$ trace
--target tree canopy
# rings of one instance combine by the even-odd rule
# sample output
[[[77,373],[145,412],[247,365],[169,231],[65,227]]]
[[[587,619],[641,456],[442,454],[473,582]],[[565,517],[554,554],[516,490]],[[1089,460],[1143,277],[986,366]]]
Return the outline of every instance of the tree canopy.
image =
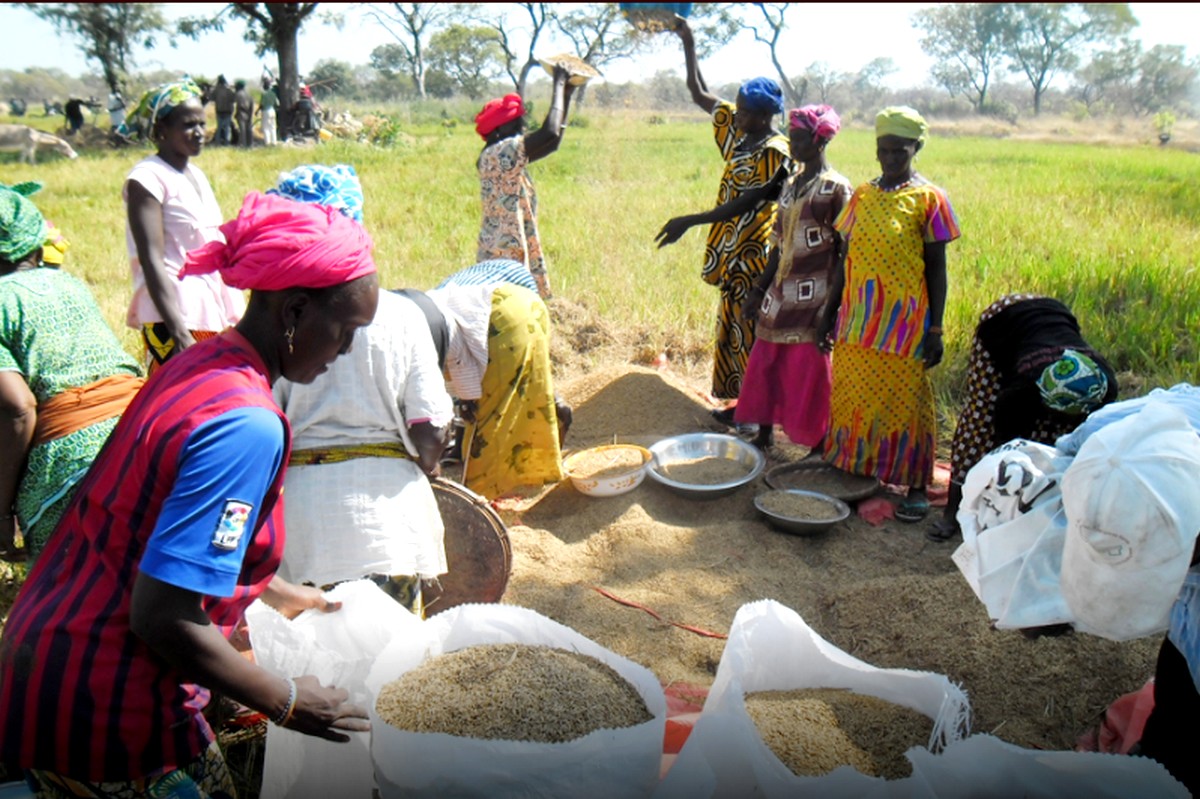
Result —
[[[71,34],[78,42],[86,58],[99,66],[111,91],[118,91],[134,63],[134,53],[138,48],[153,49],[158,36],[168,32],[160,4],[146,3],[20,3],[38,17],[52,23],[58,31]]]

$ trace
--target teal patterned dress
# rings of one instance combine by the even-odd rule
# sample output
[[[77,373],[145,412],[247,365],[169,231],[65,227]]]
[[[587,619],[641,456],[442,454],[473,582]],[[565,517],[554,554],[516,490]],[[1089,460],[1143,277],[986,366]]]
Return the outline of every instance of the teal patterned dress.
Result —
[[[120,373],[142,374],[137,361],[124,350],[104,318],[88,287],[77,278],[51,267],[13,272],[0,278],[0,371],[15,371],[21,374],[39,404],[69,388],[77,388]],[[115,417],[31,448],[17,496],[16,515],[31,557],[41,551],[81,479],[116,424]]]

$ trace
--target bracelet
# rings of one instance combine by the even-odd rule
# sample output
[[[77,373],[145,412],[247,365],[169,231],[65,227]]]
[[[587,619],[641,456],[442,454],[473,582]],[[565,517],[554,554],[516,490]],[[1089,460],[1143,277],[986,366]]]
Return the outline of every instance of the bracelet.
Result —
[[[287,681],[289,685],[289,694],[288,701],[283,711],[276,717],[272,719],[272,723],[280,727],[284,727],[291,718],[295,709],[297,698],[297,686],[294,679],[288,677]]]
[[[943,328],[939,325],[934,325],[927,328],[927,333],[939,334],[939,335],[943,333]]]

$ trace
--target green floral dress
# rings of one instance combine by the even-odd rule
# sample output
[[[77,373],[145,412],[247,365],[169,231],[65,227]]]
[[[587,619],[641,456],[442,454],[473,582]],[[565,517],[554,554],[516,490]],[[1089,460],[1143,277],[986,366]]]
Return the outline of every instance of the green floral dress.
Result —
[[[0,277],[0,371],[20,372],[39,404],[67,389],[80,387],[119,373],[142,374],[136,360],[125,351],[105,321],[88,287],[79,279],[51,267],[19,271]],[[40,552],[84,474],[116,424],[115,417],[31,448],[17,496],[16,515],[31,556]]]

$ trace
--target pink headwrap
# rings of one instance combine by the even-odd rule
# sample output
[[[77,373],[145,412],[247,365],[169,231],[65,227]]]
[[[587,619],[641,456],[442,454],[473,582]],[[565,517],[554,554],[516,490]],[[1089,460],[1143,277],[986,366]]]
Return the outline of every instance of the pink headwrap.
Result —
[[[179,276],[198,275],[219,271],[225,283],[234,288],[267,291],[295,288],[323,288],[344,283],[377,272],[371,253],[373,242],[363,227],[334,208],[300,202],[280,196],[249,192],[236,218],[220,226],[225,241],[216,240],[189,252]]]
[[[789,114],[790,130],[801,129],[810,131],[815,139],[827,141],[833,138],[840,129],[840,117],[834,109],[827,105],[808,105],[803,107],[791,110]]]
[[[481,137],[485,138],[497,128],[524,115],[525,109],[522,98],[518,94],[510,93],[501,98],[491,100],[486,103],[475,119],[477,132]]]

